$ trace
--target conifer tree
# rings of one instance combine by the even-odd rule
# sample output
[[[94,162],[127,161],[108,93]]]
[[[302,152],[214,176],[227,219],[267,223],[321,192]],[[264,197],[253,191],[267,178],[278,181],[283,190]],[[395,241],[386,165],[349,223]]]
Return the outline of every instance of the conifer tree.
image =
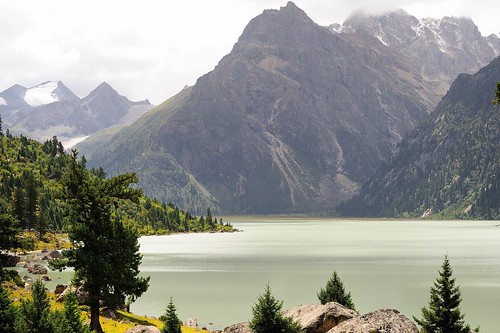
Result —
[[[130,200],[137,201],[141,194],[140,190],[128,188],[130,184],[138,182],[135,174],[124,174],[108,179],[98,177],[87,171],[82,163],[77,161],[78,153],[74,150],[73,155],[62,180],[65,191],[63,196],[70,208],[70,227],[68,235],[73,244],[73,248],[63,252],[65,258],[51,261],[51,268],[62,269],[73,266],[77,278],[82,281],[84,287],[89,293],[89,303],[91,319],[90,327],[98,333],[103,332],[99,319],[101,300],[106,306],[114,307],[125,304],[125,300],[127,296],[133,301],[147,290],[149,278],[138,277],[142,257],[139,252],[138,234],[135,228],[125,223],[112,213],[112,208],[122,200]]]
[[[495,105],[496,105],[500,104],[500,82],[497,82],[496,84],[495,95],[495,99],[491,102]]]
[[[7,289],[2,285],[3,277],[3,269],[0,262],[0,333],[10,333],[14,332],[15,322],[17,314],[15,309],[9,297],[9,293]]]
[[[277,332],[288,333],[296,333],[301,332],[301,328],[299,324],[291,319],[284,317],[281,310],[284,302],[276,300],[272,294],[269,284],[267,284],[264,294],[259,296],[257,303],[252,307],[253,318],[250,322],[250,328],[256,333],[273,333]]]
[[[164,326],[161,331],[161,333],[181,333],[181,326],[180,321],[176,313],[176,308],[173,302],[172,298],[170,298],[170,301],[167,306],[165,315],[164,316]]]
[[[319,300],[320,300],[321,304],[325,304],[329,302],[336,302],[350,309],[355,310],[354,304],[352,301],[350,292],[346,292],[343,284],[335,270],[331,277],[327,282],[325,288],[321,288],[317,295]]]
[[[464,315],[460,313],[461,294],[459,286],[455,286],[455,278],[451,278],[453,272],[447,255],[445,257],[439,275],[430,291],[430,299],[428,308],[422,308],[422,319],[414,318],[418,325],[421,326],[423,332],[428,333],[468,333],[471,331],[470,326],[464,323]]]
[[[23,300],[19,309],[19,316],[16,325],[16,329],[18,332],[29,333],[50,333],[54,332],[54,328],[52,324],[49,299],[46,292],[44,284],[40,280],[36,280],[33,284],[31,289],[32,293],[32,300]]]
[[[82,319],[82,313],[80,308],[75,294],[71,292],[65,296],[64,303],[64,308],[62,314],[63,318],[61,323],[62,325],[61,330],[60,328],[61,333],[90,333],[89,327],[84,325]]]

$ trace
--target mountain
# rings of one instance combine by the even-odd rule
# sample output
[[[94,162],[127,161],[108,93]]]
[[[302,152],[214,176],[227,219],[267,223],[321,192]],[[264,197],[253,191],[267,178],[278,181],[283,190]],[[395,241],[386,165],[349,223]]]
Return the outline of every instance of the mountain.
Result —
[[[474,75],[460,74],[432,115],[405,138],[390,162],[386,165],[364,185],[359,194],[349,201],[341,205],[338,210],[340,214],[362,216],[427,216],[432,215],[455,218],[459,217],[496,219],[500,219],[500,107],[492,104],[496,84],[500,79],[500,56]]]
[[[400,140],[431,112],[439,100],[438,83],[425,77],[414,62],[397,46],[391,47],[363,29],[340,33],[316,24],[298,7],[290,2],[278,10],[267,10],[249,22],[232,51],[221,60],[214,70],[199,78],[195,84],[151,111],[135,123],[97,145],[88,157],[90,165],[104,166],[111,175],[133,170],[138,173],[141,186],[147,194],[167,202],[171,200],[195,212],[209,204],[224,213],[296,213],[325,211],[356,193],[360,186],[395,150]]]
[[[123,123],[129,124],[153,106],[148,101],[138,102],[132,102],[125,97],[119,95],[108,83],[103,83],[86,97],[81,99],[74,94],[60,81],[47,81],[29,89],[19,85],[15,85],[0,93],[0,113],[5,127],[14,133],[20,133],[34,138],[41,141],[57,136],[66,146],[72,140],[87,136],[112,125]]]
[[[478,28],[470,18],[462,17],[425,18],[420,20],[401,9],[380,15],[366,15],[362,13],[356,13],[346,20],[342,25],[334,24],[329,27],[332,31],[349,34],[362,31],[373,36],[386,46],[401,51],[415,68],[425,79],[436,83],[436,96],[439,100],[447,91],[450,85],[459,73],[473,73],[490,62],[495,57],[500,54],[500,38],[493,34],[487,37],[483,37]]]

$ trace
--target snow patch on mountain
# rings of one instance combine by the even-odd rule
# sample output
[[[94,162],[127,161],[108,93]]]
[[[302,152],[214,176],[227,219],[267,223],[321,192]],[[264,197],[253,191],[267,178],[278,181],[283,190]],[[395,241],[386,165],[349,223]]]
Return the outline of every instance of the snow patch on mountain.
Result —
[[[58,82],[49,81],[28,89],[25,94],[24,99],[29,106],[35,107],[48,104],[59,101],[57,94],[55,91],[58,87]]]
[[[5,99],[1,97],[0,98],[0,105],[7,105],[7,103]]]

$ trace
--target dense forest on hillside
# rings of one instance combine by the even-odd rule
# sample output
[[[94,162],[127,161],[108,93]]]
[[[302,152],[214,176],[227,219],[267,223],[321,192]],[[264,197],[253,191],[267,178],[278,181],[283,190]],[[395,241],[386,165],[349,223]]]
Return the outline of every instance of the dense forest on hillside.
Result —
[[[2,131],[0,119],[0,213],[7,213],[17,219],[21,229],[33,229],[42,235],[47,231],[65,231],[69,221],[67,221],[68,209],[60,197],[62,186],[60,181],[66,167],[70,160],[70,156],[65,153],[63,145],[55,137],[51,140],[41,143],[23,136],[15,137],[10,134],[8,130]],[[196,217],[178,207],[172,203],[166,204],[142,195],[138,203],[127,203],[115,208],[114,214],[135,224],[141,234],[156,234],[161,233],[229,231],[233,229],[231,225],[223,223],[222,219],[217,220],[208,208],[205,216]],[[102,168],[86,170],[95,177],[104,177],[105,173]],[[82,157],[84,164],[86,157]]]

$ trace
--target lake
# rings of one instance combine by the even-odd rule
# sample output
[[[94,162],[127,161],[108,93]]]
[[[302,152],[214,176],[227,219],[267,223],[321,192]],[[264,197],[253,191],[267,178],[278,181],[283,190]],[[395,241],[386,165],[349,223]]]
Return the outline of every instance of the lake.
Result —
[[[421,317],[421,308],[428,305],[430,288],[437,277],[445,255],[449,256],[456,280],[462,291],[461,309],[467,323],[474,327],[480,325],[482,332],[500,332],[500,228],[497,221],[418,221],[348,220],[301,218],[228,217],[224,219],[243,232],[208,234],[188,234],[140,237],[143,259],[141,273],[151,277],[149,290],[131,306],[133,312],[154,316],[162,315],[171,296],[181,319],[196,317],[202,327],[217,328],[252,319],[251,309],[268,282],[275,297],[284,301],[284,309],[303,304],[318,303],[317,295],[335,269],[352,297],[358,311],[362,314],[382,308],[395,308],[410,318],[414,316]]]

